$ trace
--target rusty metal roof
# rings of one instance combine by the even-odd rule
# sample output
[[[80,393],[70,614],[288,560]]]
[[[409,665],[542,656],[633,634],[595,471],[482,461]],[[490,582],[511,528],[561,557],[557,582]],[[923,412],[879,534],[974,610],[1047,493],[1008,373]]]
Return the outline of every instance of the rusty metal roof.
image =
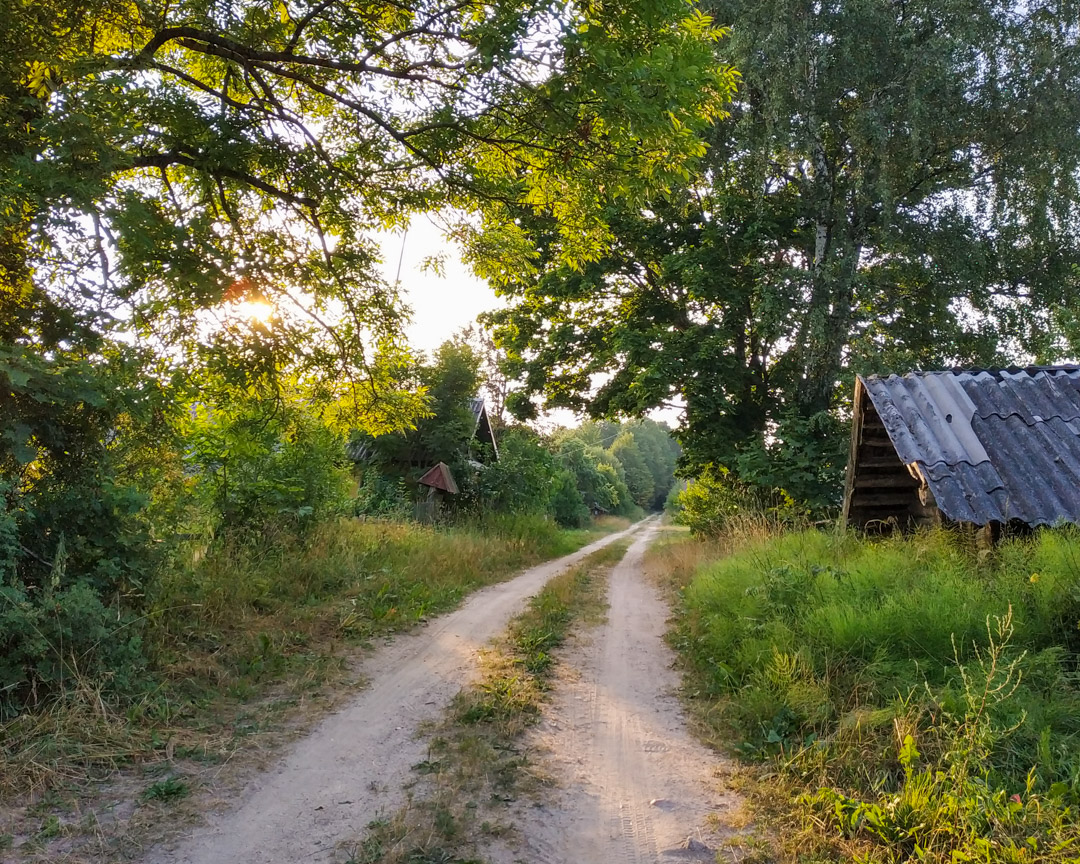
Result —
[[[417,481],[418,484],[441,490],[450,494],[459,494],[459,489],[448,466],[443,462],[439,462],[429,470]]]
[[[1049,366],[990,370],[960,370],[860,377],[902,462],[917,464],[943,514],[951,520],[983,524],[1019,520],[1033,525],[1080,521],[1080,366]]]

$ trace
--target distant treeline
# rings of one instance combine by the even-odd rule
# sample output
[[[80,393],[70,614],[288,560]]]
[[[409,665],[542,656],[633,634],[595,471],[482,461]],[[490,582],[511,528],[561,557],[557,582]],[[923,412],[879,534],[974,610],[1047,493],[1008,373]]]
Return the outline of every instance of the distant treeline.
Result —
[[[380,435],[353,433],[349,450],[359,457],[360,486],[356,505],[358,514],[408,516],[420,492],[415,485],[416,478],[438,461],[448,464],[460,493],[442,497],[443,513],[448,517],[487,512],[548,514],[564,527],[581,527],[592,514],[639,515],[642,510],[661,509],[673,483],[679,448],[666,427],[650,420],[621,423],[598,421],[544,435],[523,424],[502,425],[496,398],[489,407],[496,438],[497,460],[493,448],[473,435],[478,421],[470,405],[477,392],[501,391],[482,371],[496,366],[484,362],[483,349],[462,337],[443,343],[429,363],[419,363],[413,371],[416,385],[425,388],[430,398],[428,415],[419,419],[412,430]]]

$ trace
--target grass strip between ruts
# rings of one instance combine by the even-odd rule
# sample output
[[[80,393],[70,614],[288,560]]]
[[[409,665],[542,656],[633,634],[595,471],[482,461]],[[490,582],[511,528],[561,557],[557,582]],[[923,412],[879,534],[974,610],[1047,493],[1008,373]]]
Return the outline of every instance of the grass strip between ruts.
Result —
[[[349,864],[479,864],[475,850],[479,839],[505,834],[512,827],[505,818],[507,804],[541,784],[520,744],[522,733],[538,718],[556,662],[553,652],[561,646],[575,625],[602,622],[606,608],[606,577],[626,552],[630,540],[620,540],[592,554],[581,563],[552,579],[484,656],[482,679],[460,691],[430,741],[428,758],[412,767],[417,776],[410,790],[408,803],[392,816],[371,822],[363,839],[349,847]]]

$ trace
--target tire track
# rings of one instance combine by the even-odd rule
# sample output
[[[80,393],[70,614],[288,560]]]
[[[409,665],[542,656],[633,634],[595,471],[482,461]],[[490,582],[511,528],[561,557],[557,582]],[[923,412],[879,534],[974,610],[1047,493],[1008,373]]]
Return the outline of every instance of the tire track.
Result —
[[[734,794],[719,791],[718,777],[725,765],[717,755],[691,737],[675,692],[679,682],[673,667],[674,657],[664,642],[668,609],[654,588],[646,583],[641,571],[644,553],[653,533],[652,526],[637,539],[610,577],[608,622],[583,637],[578,647],[564,657],[553,703],[530,746],[546,752],[547,770],[560,786],[549,806],[516,812],[521,841],[518,849],[494,850],[499,864],[654,864],[678,861],[716,861],[713,849],[723,836],[723,813],[737,804]]]
[[[416,734],[423,723],[438,718],[461,687],[477,676],[477,651],[502,630],[527,599],[540,591],[549,579],[606,545],[638,529],[634,527],[603,538],[570,555],[535,567],[513,579],[475,592],[461,608],[376,650],[361,666],[361,673],[370,683],[346,708],[322,721],[308,736],[296,743],[275,769],[257,777],[231,811],[212,815],[181,842],[153,849],[143,864],[273,864],[333,861],[338,841],[358,835],[371,820],[404,804],[403,786],[412,765],[424,758],[428,744]]]

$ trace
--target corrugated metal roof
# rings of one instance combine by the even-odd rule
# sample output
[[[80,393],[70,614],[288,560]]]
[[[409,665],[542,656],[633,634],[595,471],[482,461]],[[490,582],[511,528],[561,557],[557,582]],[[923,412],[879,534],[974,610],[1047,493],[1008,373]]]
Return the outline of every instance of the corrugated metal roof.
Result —
[[[903,376],[868,376],[860,378],[903,463],[917,463],[944,515],[952,520],[983,524],[1018,520],[1031,524],[1054,524],[1061,521],[1080,522],[1080,366],[1060,366],[986,370],[962,370],[910,373]]]

